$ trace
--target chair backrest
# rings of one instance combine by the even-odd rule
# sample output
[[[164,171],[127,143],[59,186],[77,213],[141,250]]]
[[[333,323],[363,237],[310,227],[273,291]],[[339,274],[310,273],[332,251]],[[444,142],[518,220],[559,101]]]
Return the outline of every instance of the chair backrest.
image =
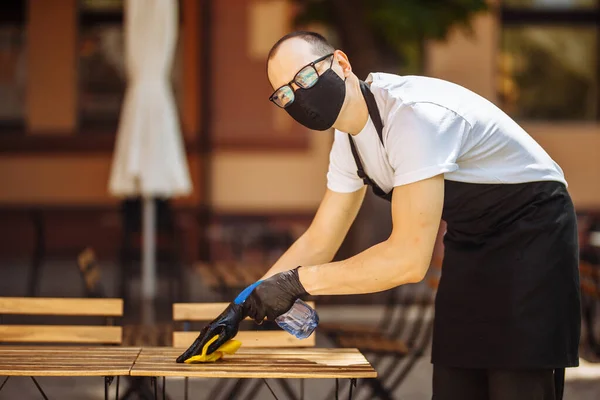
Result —
[[[241,341],[244,347],[249,348],[284,348],[315,347],[315,333],[308,338],[301,340],[282,330],[240,330],[235,339]],[[199,321],[211,321],[219,315],[229,304],[224,302],[222,303],[177,303],[173,304],[173,318],[175,322],[182,322],[187,323]],[[184,331],[173,331],[173,347],[187,347],[198,337],[198,332],[184,330]],[[307,302],[311,307],[315,307],[314,302]]]
[[[104,298],[104,289],[100,277],[100,269],[96,259],[95,253],[92,249],[88,247],[81,252],[78,256],[77,263],[83,283],[85,296],[91,298]]]
[[[92,317],[104,317],[108,326],[98,325],[28,325],[0,324],[0,343],[53,343],[76,344],[122,344],[122,328],[118,326],[111,326],[114,318],[123,316],[123,299],[95,299],[73,298],[38,298],[0,297],[0,315],[63,316]]]

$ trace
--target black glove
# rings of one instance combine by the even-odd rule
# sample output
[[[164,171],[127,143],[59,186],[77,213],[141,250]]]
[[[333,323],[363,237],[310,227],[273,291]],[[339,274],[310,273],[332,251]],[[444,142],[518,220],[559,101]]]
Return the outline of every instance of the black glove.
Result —
[[[244,289],[227,308],[224,312],[203,329],[193,344],[181,355],[177,359],[177,363],[182,363],[189,358],[201,353],[206,343],[216,335],[220,335],[218,339],[209,346],[206,355],[210,354],[216,350],[223,344],[234,337],[238,333],[239,324],[247,315],[259,324],[266,316],[268,320],[273,320],[288,311],[299,297],[307,293],[299,280],[298,273],[296,269],[279,273],[267,279],[258,281]]]
[[[206,354],[210,354],[217,350],[218,348],[237,334],[240,323],[246,316],[243,306],[240,304],[231,303],[220,315],[202,330],[198,337],[190,347],[181,355],[176,359],[177,363],[182,363],[186,360],[198,354],[201,354],[203,348],[210,339],[219,334],[218,339],[209,346]]]
[[[243,305],[247,315],[258,323],[262,322],[265,317],[269,320],[272,321],[289,310],[298,298],[308,293],[306,291],[300,282],[297,267],[296,269],[279,273],[262,281],[257,282],[246,298],[243,297],[245,291],[239,295],[235,302]],[[251,286],[247,290],[253,287]]]

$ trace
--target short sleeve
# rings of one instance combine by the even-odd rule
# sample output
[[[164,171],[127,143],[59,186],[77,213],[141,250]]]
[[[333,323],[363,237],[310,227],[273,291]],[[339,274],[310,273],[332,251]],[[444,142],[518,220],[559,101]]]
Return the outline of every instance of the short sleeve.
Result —
[[[387,124],[386,151],[388,155],[390,164],[394,171],[394,186],[399,186],[430,178],[437,175],[455,171],[459,168],[456,161],[459,156],[463,135],[471,127],[463,118],[452,111],[433,103],[416,103],[408,105],[404,104],[392,109],[387,118]]]
[[[333,145],[330,154],[329,168],[327,175],[327,187],[334,192],[347,193],[355,192],[365,185],[363,181],[358,177],[356,164],[352,156],[349,142],[347,134],[336,130]]]

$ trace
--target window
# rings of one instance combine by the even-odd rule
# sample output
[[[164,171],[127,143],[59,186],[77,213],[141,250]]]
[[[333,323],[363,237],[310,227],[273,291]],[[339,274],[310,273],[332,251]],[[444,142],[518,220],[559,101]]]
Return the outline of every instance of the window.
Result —
[[[79,44],[78,48],[79,70],[78,82],[79,90],[78,104],[79,108],[79,126],[85,131],[89,129],[94,131],[99,130],[114,133],[117,127],[121,108],[127,84],[124,51],[123,8],[123,0],[81,0],[79,14]],[[182,82],[181,75],[181,33],[175,51],[171,77],[176,101],[180,98]]]
[[[500,77],[498,85],[499,95],[504,110],[517,119],[538,120],[591,121],[600,119],[599,84],[599,55],[600,13],[599,0],[504,0],[501,11],[503,27],[501,38],[501,49],[498,68]]]
[[[0,10],[0,130],[5,131],[21,130],[24,125],[25,114],[26,60],[25,0],[3,0]]]

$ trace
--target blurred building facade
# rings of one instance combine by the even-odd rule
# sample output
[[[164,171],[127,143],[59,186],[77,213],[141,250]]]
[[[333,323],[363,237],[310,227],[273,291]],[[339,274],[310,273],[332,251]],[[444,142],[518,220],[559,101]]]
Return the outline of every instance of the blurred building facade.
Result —
[[[50,247],[93,244],[114,256],[117,247],[109,239],[119,228],[114,212],[120,203],[107,192],[114,140],[125,83],[121,0],[3,0],[0,6],[0,208],[4,215],[0,230],[0,255],[26,254],[34,230],[22,224],[28,210],[43,209],[49,213]],[[293,6],[285,0],[214,0],[180,0],[180,36],[172,75],[194,188],[192,196],[175,201],[175,208],[192,216],[186,226],[190,259],[198,256],[194,243],[199,236],[195,211],[210,207],[216,216],[259,215],[308,221],[312,215],[325,189],[325,178],[332,135],[320,132],[308,132],[267,101],[271,90],[265,74],[265,57],[272,43],[292,28]],[[600,3],[595,0],[493,0],[491,12],[474,18],[472,34],[457,30],[444,42],[424,43],[424,74],[453,81],[477,92],[505,109],[539,142],[564,169],[577,207],[581,210],[600,209],[600,38]]]

